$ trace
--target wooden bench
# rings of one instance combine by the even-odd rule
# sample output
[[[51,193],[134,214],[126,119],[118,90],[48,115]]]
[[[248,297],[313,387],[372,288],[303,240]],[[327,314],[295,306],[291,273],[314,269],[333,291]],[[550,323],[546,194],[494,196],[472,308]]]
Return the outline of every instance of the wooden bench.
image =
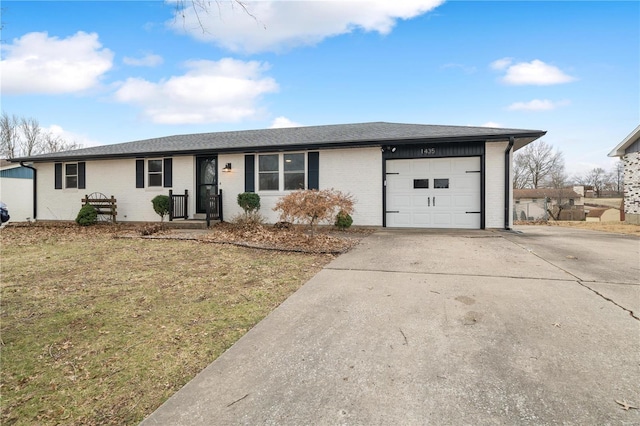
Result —
[[[110,216],[110,221],[116,224],[117,209],[116,200],[112,195],[110,198],[102,197],[96,197],[93,193],[91,198],[88,194],[81,200],[83,205],[89,204],[93,206],[96,210],[98,216]]]

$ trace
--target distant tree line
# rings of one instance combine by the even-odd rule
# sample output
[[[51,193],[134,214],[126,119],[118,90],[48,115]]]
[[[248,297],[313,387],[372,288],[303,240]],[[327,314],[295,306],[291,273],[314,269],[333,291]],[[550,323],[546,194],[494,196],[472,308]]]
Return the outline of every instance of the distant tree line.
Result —
[[[526,146],[514,154],[514,177],[513,184],[515,189],[540,188],[552,188],[559,189],[574,185],[592,186],[596,197],[600,197],[603,191],[622,193],[623,189],[623,179],[624,165],[622,161],[618,161],[610,171],[597,167],[585,173],[569,177],[565,171],[565,164],[562,152],[543,141],[537,141]]]
[[[33,118],[20,117],[3,112],[0,118],[0,158],[10,159],[46,153],[58,152],[81,148],[81,145],[75,142],[69,142],[57,135],[40,127],[38,120]]]

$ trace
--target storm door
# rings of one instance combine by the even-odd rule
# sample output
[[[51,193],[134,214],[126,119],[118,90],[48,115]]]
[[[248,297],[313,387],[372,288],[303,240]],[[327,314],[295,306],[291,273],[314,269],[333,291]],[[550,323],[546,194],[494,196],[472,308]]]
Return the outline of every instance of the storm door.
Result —
[[[196,157],[196,186],[197,194],[196,213],[206,213],[205,202],[207,188],[213,196],[218,193],[217,166],[217,156],[205,156],[201,157]]]

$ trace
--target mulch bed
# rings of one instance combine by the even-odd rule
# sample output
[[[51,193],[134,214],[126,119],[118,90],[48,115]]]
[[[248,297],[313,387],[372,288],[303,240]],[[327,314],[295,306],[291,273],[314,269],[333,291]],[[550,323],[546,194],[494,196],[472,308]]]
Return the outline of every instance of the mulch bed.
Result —
[[[22,223],[11,223],[5,229],[11,234],[10,228],[37,227],[39,232],[34,232],[34,238],[42,239],[43,233],[55,235],[57,240],[80,235],[100,235],[109,234],[115,238],[175,239],[197,241],[204,243],[228,244],[256,249],[318,254],[342,254],[358,244],[360,240],[373,233],[374,229],[353,227],[346,230],[341,230],[332,226],[317,226],[313,234],[308,226],[294,225],[283,227],[255,223],[249,224],[219,223],[206,230],[169,229],[161,223],[137,224],[99,224],[95,226],[84,227],[68,222],[41,222],[32,224]],[[20,239],[25,239],[24,233]]]

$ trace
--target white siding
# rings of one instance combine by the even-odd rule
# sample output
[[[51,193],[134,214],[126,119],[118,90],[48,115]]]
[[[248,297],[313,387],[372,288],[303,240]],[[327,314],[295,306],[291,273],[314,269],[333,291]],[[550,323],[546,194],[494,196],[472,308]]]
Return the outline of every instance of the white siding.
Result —
[[[381,152],[379,148],[362,148],[360,149],[319,150],[319,183],[320,189],[328,189],[332,188],[352,194],[356,199],[355,211],[353,215],[354,225],[373,226],[382,226],[382,165]],[[219,155],[219,166],[232,162],[232,172],[226,173],[220,173],[220,187],[223,191],[223,199],[225,220],[229,220],[242,212],[236,201],[238,194],[244,192],[244,154],[236,155]],[[256,162],[256,193],[260,194],[261,202],[260,213],[268,223],[276,223],[279,219],[277,212],[273,211],[273,207],[282,196],[287,195],[291,191],[259,191],[257,182],[258,168]]]
[[[504,228],[504,205],[505,175],[504,165],[505,157],[504,153],[509,143],[492,142],[486,143],[485,160],[485,228]],[[509,214],[509,222],[511,227],[512,223],[511,214]],[[510,200],[508,205],[512,205],[512,200]]]
[[[10,222],[22,222],[29,218],[33,218],[33,179],[1,177],[0,180],[0,200],[6,204],[11,218]]]
[[[346,149],[326,150],[320,152],[320,163],[319,180],[321,189],[332,188],[351,193],[356,199],[355,211],[353,215],[354,225],[369,226],[382,226],[382,195],[383,191],[382,168],[382,154],[380,148],[362,148],[358,149]]]
[[[228,154],[218,156],[219,172],[219,188],[223,194],[223,217],[225,221],[230,221],[236,216],[244,212],[237,204],[237,198],[238,194],[243,193],[245,188],[244,183],[244,175],[245,171],[244,154]],[[230,172],[220,172],[226,163],[232,163],[232,168]],[[262,199],[260,213],[266,217],[268,213],[263,205]]]
[[[169,189],[173,189],[176,193],[183,193],[186,188],[193,194],[195,176],[193,156],[173,157],[173,188],[155,187],[136,188],[136,159],[122,159],[86,161],[86,189],[54,189],[54,163],[37,163],[33,166],[38,169],[38,220],[75,220],[81,205],[81,200],[86,195],[95,192],[100,192],[108,197],[113,196],[117,199],[117,221],[159,221],[160,217],[154,211],[150,200],[160,194],[168,195]],[[189,211],[193,213],[195,206],[195,197],[191,196]]]

